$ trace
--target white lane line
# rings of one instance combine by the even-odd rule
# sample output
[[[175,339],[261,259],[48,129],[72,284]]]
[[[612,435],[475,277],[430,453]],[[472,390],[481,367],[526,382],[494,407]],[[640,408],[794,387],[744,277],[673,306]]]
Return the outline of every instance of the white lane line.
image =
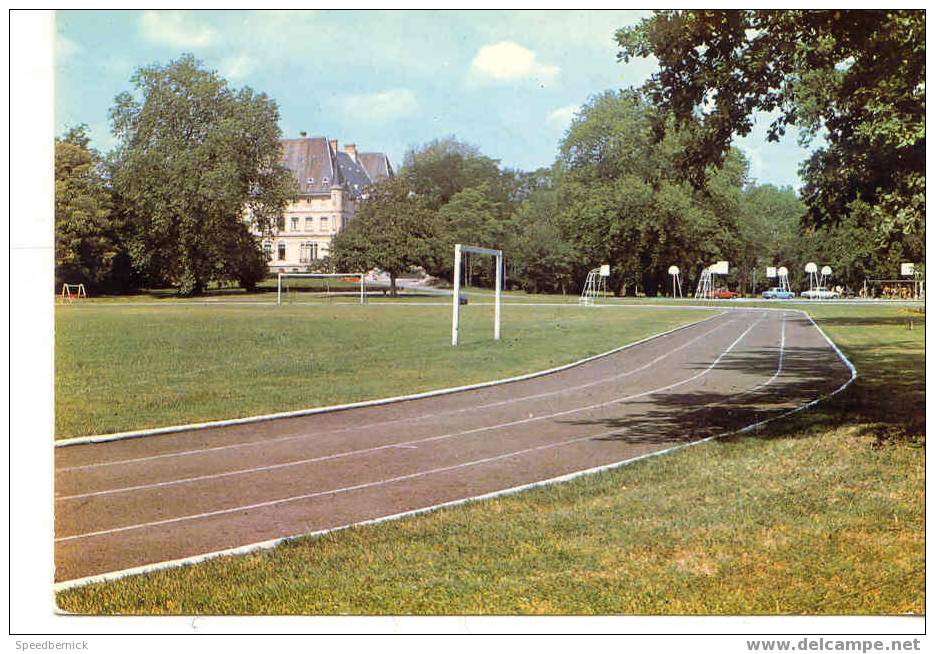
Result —
[[[54,542],[62,542],[156,526],[164,525],[262,508],[329,495],[338,494],[395,483],[402,481],[483,464],[537,451],[544,450],[611,435],[621,432],[620,428],[608,431],[589,435],[568,440],[510,452],[503,454],[399,476],[371,482],[362,483],[357,485],[310,493],[236,507],[127,526],[58,538]]]
[[[578,438],[556,444],[541,446],[512,452],[497,456],[392,478],[341,488],[334,489],[225,509],[108,529],[56,538],[54,542],[62,542],[150,527],[176,523],[280,504],[326,495],[373,487],[443,471],[451,470],[509,457],[515,455],[612,434],[621,431],[617,429],[610,431]],[[705,369],[689,378],[666,386],[629,396],[625,399],[645,396],[680,386],[708,373],[761,321],[762,317],[755,321],[739,336]],[[533,418],[516,421],[510,424],[519,424],[531,422],[542,418]],[[593,406],[603,406],[621,400],[614,400]],[[573,413],[579,410],[564,411],[557,415]]]
[[[460,409],[418,416],[412,416],[362,425],[300,434],[256,441],[187,450],[183,450],[141,457],[73,466],[60,468],[56,472],[61,473],[127,464],[227,450],[266,446],[272,444],[353,431],[383,427],[404,422],[440,417],[447,415],[480,410],[511,404],[582,389],[598,383],[604,383],[625,377],[645,369],[682,349],[688,345],[734,322],[733,317],[717,325],[712,329],[692,339],[685,344],[669,351],[648,364],[634,369],[599,381],[528,396],[524,396]],[[713,317],[693,324],[698,324],[717,317]]]
[[[60,448],[125,440],[237,425],[250,424],[286,418],[301,417],[359,408],[381,406],[407,401],[447,395],[460,392],[497,386],[540,377],[576,367],[584,364],[697,325],[725,314],[728,311],[722,311],[704,319],[682,325],[598,354],[552,368],[512,377],[493,380],[457,387],[437,389],[401,396],[368,400],[338,405],[302,409],[243,417],[106,434],[61,439],[54,441],[54,448]],[[712,306],[682,308],[712,311]]]
[[[91,497],[163,487],[285,468],[323,461],[332,460],[397,448],[415,448],[415,444],[433,442],[461,436],[474,435],[481,433],[597,408],[643,396],[656,391],[648,391],[635,395],[619,397],[603,402],[538,416],[531,415],[526,418],[493,425],[410,440],[292,461],[210,474],[97,491],[59,496],[56,501],[76,500]],[[630,372],[635,372],[649,367],[718,329],[720,326],[693,339]]]
[[[208,552],[186,557],[57,582],[52,586],[55,593],[91,584],[109,582],[132,576],[198,564],[218,557],[243,555],[267,549],[273,549],[285,543],[307,537],[315,537],[351,528],[372,525],[430,513],[445,508],[461,506],[469,503],[509,496],[528,490],[571,481],[581,477],[606,472],[650,458],[667,455],[679,450],[704,444],[734,434],[748,433],[761,426],[806,410],[846,389],[859,376],[856,367],[808,314],[803,310],[791,309],[809,320],[831,347],[850,372],[849,378],[838,388],[783,413],[763,419],[741,428],[694,441],[683,443],[634,457],[546,479],[528,483],[475,496],[461,498],[424,507],[301,534],[276,538],[227,549]],[[776,311],[779,309],[765,309],[765,311]]]
[[[781,325],[781,331],[780,346],[777,367],[774,373],[768,380],[739,393],[733,395],[726,399],[715,402],[699,407],[694,411],[720,406],[732,402],[738,398],[748,395],[773,383],[782,372],[784,363],[785,333],[786,316],[783,313]]]

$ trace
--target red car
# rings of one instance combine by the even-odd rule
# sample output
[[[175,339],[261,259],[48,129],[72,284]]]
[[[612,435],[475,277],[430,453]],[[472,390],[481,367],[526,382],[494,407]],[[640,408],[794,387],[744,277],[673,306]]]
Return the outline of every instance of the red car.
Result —
[[[739,297],[738,293],[722,288],[720,288],[713,291],[710,296],[713,299],[731,299]]]

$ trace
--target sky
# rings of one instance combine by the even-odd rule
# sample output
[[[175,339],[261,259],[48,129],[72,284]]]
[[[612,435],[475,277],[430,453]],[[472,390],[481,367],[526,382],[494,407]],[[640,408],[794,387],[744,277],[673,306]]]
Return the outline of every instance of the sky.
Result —
[[[397,167],[407,149],[450,134],[473,145],[505,166],[526,170],[551,165],[566,129],[580,106],[598,92],[641,85],[657,67],[654,59],[618,63],[614,31],[636,23],[651,12],[598,10],[578,11],[109,11],[57,11],[55,45],[56,74],[55,107],[56,134],[80,122],[89,125],[94,146],[105,151],[114,145],[107,114],[117,93],[132,89],[130,79],[136,67],[167,62],[190,52],[237,87],[249,86],[274,98],[279,105],[283,135],[297,138],[301,131],[357,144],[360,151],[383,151]],[[764,140],[770,117],[762,115],[751,135],[734,142],[750,157],[752,177],[759,182],[799,187],[798,165],[809,153],[798,145],[794,129],[778,144]]]

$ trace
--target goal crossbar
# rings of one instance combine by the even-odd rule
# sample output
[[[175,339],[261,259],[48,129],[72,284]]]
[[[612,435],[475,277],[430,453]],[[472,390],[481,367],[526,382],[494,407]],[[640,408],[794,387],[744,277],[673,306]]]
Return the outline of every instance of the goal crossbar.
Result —
[[[499,250],[468,245],[456,244],[454,255],[453,304],[452,323],[452,345],[457,346],[459,341],[460,303],[461,271],[462,253],[469,253],[493,256],[496,260],[495,289],[494,340],[500,340],[502,274],[503,268],[503,252]]]
[[[366,304],[365,273],[284,273],[280,272],[277,276],[277,305],[282,305],[282,291],[283,289],[282,282],[284,278],[338,278],[355,277],[359,279],[359,298],[360,304]]]

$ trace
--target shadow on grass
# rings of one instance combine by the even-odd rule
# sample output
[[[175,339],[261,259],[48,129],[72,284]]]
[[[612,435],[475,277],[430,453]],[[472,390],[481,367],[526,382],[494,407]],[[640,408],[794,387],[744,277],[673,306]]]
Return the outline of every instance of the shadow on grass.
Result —
[[[877,442],[906,438],[924,443],[925,410],[925,367],[924,346],[920,346],[918,338],[925,330],[925,314],[907,311],[904,315],[890,316],[866,316],[834,315],[818,319],[821,326],[830,330],[863,327],[862,338],[854,338],[853,343],[843,343],[843,348],[857,367],[859,375],[854,384],[823,406],[821,413],[840,424],[847,422],[872,423]],[[913,330],[908,329],[911,321]]]

